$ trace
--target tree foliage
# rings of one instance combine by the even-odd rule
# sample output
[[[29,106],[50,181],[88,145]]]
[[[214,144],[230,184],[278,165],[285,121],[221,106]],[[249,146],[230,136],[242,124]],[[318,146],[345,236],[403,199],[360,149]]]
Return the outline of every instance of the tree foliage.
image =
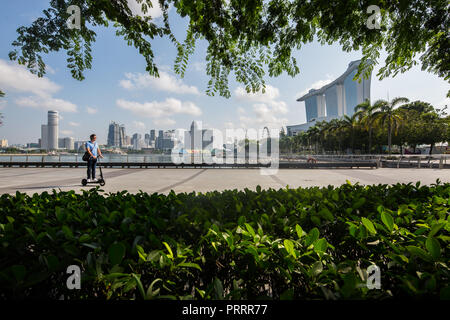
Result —
[[[23,26],[18,29],[18,38],[13,42],[14,50],[9,53],[10,58],[26,65],[32,72],[42,77],[45,73],[45,64],[41,55],[54,51],[64,50],[67,54],[68,67],[75,79],[83,80],[85,71],[91,68],[92,59],[91,48],[96,39],[95,26],[108,26],[110,22],[116,27],[118,36],[122,36],[129,45],[134,45],[147,62],[146,70],[150,75],[158,76],[158,69],[154,61],[152,41],[155,37],[168,37],[176,47],[177,53],[174,69],[177,74],[184,76],[190,55],[194,52],[197,39],[205,39],[208,44],[206,59],[207,63],[206,72],[210,78],[207,89],[209,95],[219,94],[229,98],[228,78],[232,72],[237,80],[249,91],[265,90],[266,68],[270,77],[276,77],[284,72],[293,77],[300,72],[292,51],[316,39],[323,44],[339,43],[344,51],[363,50],[363,59],[357,77],[372,70],[373,66],[368,59],[378,63],[381,49],[385,49],[387,53],[385,64],[377,75],[382,78],[406,71],[421,61],[422,68],[449,81],[450,67],[449,7],[447,0],[398,0],[394,1],[376,0],[314,0],[310,1],[296,0],[195,0],[136,0],[142,7],[142,11],[146,14],[149,7],[159,5],[164,13],[160,24],[148,15],[134,15],[127,4],[127,0],[51,0],[48,9],[29,26]],[[170,27],[168,10],[172,5],[178,14],[189,19],[188,27],[184,41],[177,40]],[[81,9],[81,29],[67,29],[66,21],[70,15],[66,12],[69,5],[78,5]],[[370,5],[379,5],[381,20],[380,29],[369,29],[366,24],[371,15],[367,10]]]
[[[359,150],[366,153],[381,152],[384,145],[388,145],[388,152],[390,152],[390,145],[405,146],[410,146],[414,148],[418,145],[427,144],[431,146],[430,151],[431,155],[434,146],[440,142],[450,142],[450,116],[445,115],[444,110],[436,109],[428,103],[420,101],[416,101],[398,106],[402,103],[407,102],[407,98],[395,98],[390,102],[380,99],[371,106],[367,101],[355,107],[356,113],[351,117],[346,116],[341,119],[335,119],[318,122],[306,131],[298,133],[294,136],[280,137],[280,152],[286,152],[343,153],[352,148],[352,152]]]

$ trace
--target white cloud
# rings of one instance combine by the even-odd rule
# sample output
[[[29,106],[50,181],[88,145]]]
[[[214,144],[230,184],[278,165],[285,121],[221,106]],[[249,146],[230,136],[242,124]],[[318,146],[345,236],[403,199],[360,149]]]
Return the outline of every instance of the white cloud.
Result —
[[[239,117],[242,127],[246,128],[250,128],[261,129],[266,126],[269,128],[279,128],[286,125],[288,123],[288,119],[284,117],[280,117],[280,113],[275,111],[273,107],[269,105],[265,104],[254,104],[252,108],[254,115],[248,115],[247,112],[242,113]],[[283,112],[281,114],[287,114],[287,109]]]
[[[27,97],[21,97],[15,100],[15,104],[19,106],[26,107],[38,108],[48,110],[54,110],[68,112],[77,112],[77,106],[70,102],[61,99],[55,98],[50,97],[52,96],[29,96]]]
[[[146,8],[148,9],[147,13],[144,14],[142,10],[142,3],[140,4],[135,0],[128,0],[128,6],[132,12],[133,15],[146,16],[150,16],[154,19],[158,18],[162,16],[162,11],[160,6],[158,2],[156,1],[151,1],[153,6],[152,8]]]
[[[62,88],[57,84],[45,77],[40,78],[37,76],[29,72],[24,66],[4,61],[5,60],[0,59],[0,88],[17,92],[28,93],[34,94],[32,96],[20,97],[14,101],[20,106],[46,109],[47,110],[51,109],[60,111],[73,112],[77,112],[77,106],[71,102],[61,99],[55,98],[52,96]]]
[[[123,88],[128,90],[137,89],[143,89],[148,88],[169,92],[181,94],[192,94],[199,95],[200,93],[196,86],[192,86],[186,85],[183,81],[175,77],[164,71],[159,71],[160,78],[158,78],[148,75],[150,74],[136,73],[126,73],[125,75],[126,79],[120,80],[119,85]]]
[[[153,120],[153,123],[158,126],[164,127],[165,126],[171,126],[175,125],[176,121],[172,119],[167,118],[163,118],[161,119],[157,119]]]
[[[75,127],[81,126],[80,125],[80,124],[76,122],[71,122],[73,121],[69,122],[69,125]]]
[[[169,116],[179,114],[185,114],[189,115],[198,116],[202,114],[201,109],[192,102],[183,102],[177,99],[173,98],[168,98],[164,101],[159,102],[157,101],[141,103],[120,99],[116,101],[117,106],[123,109],[128,110],[137,115],[144,117],[152,118],[157,119],[162,118],[166,118]]]
[[[96,114],[98,111],[96,108],[88,107],[86,107],[86,110],[88,114]]]
[[[206,70],[206,63],[204,62],[196,62],[192,63],[192,66],[195,71],[201,72]]]
[[[61,87],[47,78],[45,77],[40,78],[30,72],[23,66],[16,64],[7,62],[1,59],[0,60],[0,87],[4,89],[8,89],[19,92],[30,92],[39,96],[48,96],[55,93],[61,89]]]
[[[288,113],[288,108],[285,102],[279,99],[280,95],[279,89],[270,85],[267,85],[264,95],[261,90],[255,93],[247,93],[244,87],[240,87],[236,88],[235,93],[237,99],[241,101],[253,103],[252,108],[253,113],[248,113],[246,109],[239,106],[237,110],[242,127],[253,128],[257,129],[266,126],[270,128],[278,128],[287,123],[288,119],[282,117]]]
[[[133,123],[134,127],[139,129],[144,130],[146,127],[144,122],[138,121],[133,121]]]
[[[60,133],[64,135],[72,135],[73,133],[73,131],[67,130],[60,130]]]
[[[296,93],[295,98],[296,99],[297,99],[308,93],[310,89],[319,89],[324,86],[330,83],[334,80],[334,77],[331,75],[327,74],[326,77],[326,79],[320,80],[317,81],[312,84],[306,89],[300,92]]]
[[[54,74],[56,73],[56,70],[51,67],[50,65],[46,64],[46,68],[45,69],[47,73]]]
[[[244,87],[237,87],[235,91],[236,98],[239,100],[247,101],[252,102],[261,102],[266,103],[270,101],[273,101],[279,97],[279,89],[270,85],[266,85],[265,92],[266,93],[262,93],[262,89],[255,93],[251,93],[253,92],[247,93]]]

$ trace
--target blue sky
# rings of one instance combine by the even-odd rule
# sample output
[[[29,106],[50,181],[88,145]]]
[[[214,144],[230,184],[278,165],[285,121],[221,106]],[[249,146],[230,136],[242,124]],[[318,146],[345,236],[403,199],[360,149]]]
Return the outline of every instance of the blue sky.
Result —
[[[349,62],[361,58],[361,52],[344,53],[339,45],[323,46],[316,42],[305,45],[295,53],[301,73],[294,78],[284,74],[276,78],[266,77],[267,91],[265,95],[247,95],[231,74],[229,85],[232,97],[228,99],[219,96],[209,97],[205,92],[208,80],[205,69],[206,42],[197,42],[195,54],[191,57],[185,77],[181,79],[172,71],[177,50],[168,39],[155,39],[152,43],[161,78],[155,79],[145,74],[145,62],[134,47],[129,47],[123,39],[115,36],[114,27],[96,29],[97,41],[93,46],[93,67],[85,73],[86,79],[81,82],[72,78],[70,72],[66,67],[66,52],[52,53],[43,57],[50,68],[46,76],[39,79],[8,59],[8,52],[12,49],[11,42],[17,38],[16,29],[22,25],[29,25],[48,5],[48,0],[19,0],[11,1],[1,0],[0,25],[0,88],[8,95],[0,101],[0,111],[4,117],[4,124],[0,129],[0,138],[7,138],[10,144],[36,142],[40,136],[40,125],[46,122],[46,110],[57,109],[61,113],[59,137],[73,136],[76,140],[86,140],[91,132],[97,133],[100,142],[105,143],[109,121],[114,121],[125,124],[128,136],[134,133],[147,133],[151,129],[165,129],[188,128],[192,120],[203,121],[203,126],[222,130],[228,127],[261,128],[266,125],[277,127],[305,122],[304,102],[296,102],[295,97],[313,87],[317,88],[341,75],[346,69]],[[445,95],[450,88],[448,83],[434,75],[421,71],[419,66],[406,73],[380,81],[376,77],[376,72],[381,66],[382,59],[372,75],[371,101],[382,98],[404,96],[412,100],[424,100],[439,108],[450,102]],[[175,35],[183,41],[188,20],[181,18],[171,9],[170,19]]]

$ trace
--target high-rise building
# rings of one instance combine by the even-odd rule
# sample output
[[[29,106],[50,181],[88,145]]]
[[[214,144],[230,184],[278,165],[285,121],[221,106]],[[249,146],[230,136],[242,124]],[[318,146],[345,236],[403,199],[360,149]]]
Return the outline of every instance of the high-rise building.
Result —
[[[119,130],[119,146],[121,147],[125,147],[127,145],[126,140],[126,136],[125,127],[124,125],[120,125]]]
[[[48,129],[47,125],[41,125],[41,135],[40,144],[40,148],[46,150],[48,149]]]
[[[47,144],[48,142],[47,149],[50,150],[54,150],[58,149],[58,112],[56,111],[48,111],[48,121],[47,125],[48,129],[48,134],[47,139],[48,137]]]
[[[305,131],[312,126],[318,121],[329,121],[333,119],[340,118],[345,115],[352,116],[355,111],[355,107],[366,100],[370,100],[371,73],[366,80],[363,76],[361,81],[354,81],[353,79],[362,60],[351,61],[346,71],[339,77],[335,80],[319,89],[312,89],[305,95],[296,100],[305,102],[306,118],[307,122],[301,125],[287,126],[287,133],[290,137],[301,131]]]
[[[40,148],[47,150],[54,150],[58,149],[58,120],[59,116],[57,111],[48,111],[48,120],[47,125],[41,125],[41,139]]]
[[[65,139],[64,137],[64,145],[65,149],[70,150],[74,150],[74,138],[70,137],[66,137]]]
[[[211,148],[215,142],[213,138],[213,131],[209,129],[203,129],[201,122],[193,121],[191,124],[189,131],[185,131],[184,136],[184,147],[189,150],[197,150],[204,149],[211,144]]]
[[[156,136],[155,131],[153,128],[151,131],[150,129],[150,141],[154,141],[156,140]]]
[[[84,151],[85,147],[85,143],[87,142],[83,141],[75,141],[74,145],[74,149],[80,152],[83,151]]]
[[[141,150],[145,145],[144,141],[142,139],[142,135],[137,133],[136,133],[134,134],[133,135],[131,141],[132,148],[135,150]]]
[[[5,148],[8,147],[8,140],[6,139],[1,139],[0,142],[0,146],[1,148]]]
[[[75,149],[75,145],[74,138],[70,137],[67,137],[63,138],[59,138],[58,141],[58,146],[60,149],[73,150]]]
[[[164,132],[163,130],[159,130],[158,133],[158,137],[156,139],[156,148],[158,149],[162,149]]]
[[[113,147],[124,147],[127,145],[126,138],[125,126],[112,121],[109,126],[107,141],[107,145]]]

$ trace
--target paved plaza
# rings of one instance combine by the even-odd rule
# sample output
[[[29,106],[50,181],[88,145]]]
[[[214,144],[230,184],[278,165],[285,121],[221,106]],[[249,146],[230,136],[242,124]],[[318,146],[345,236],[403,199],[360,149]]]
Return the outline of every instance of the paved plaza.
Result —
[[[171,190],[178,192],[203,192],[219,190],[248,188],[254,190],[258,184],[263,188],[273,188],[278,189],[288,186],[292,188],[299,187],[341,185],[348,180],[352,183],[369,184],[389,184],[415,182],[419,181],[423,184],[430,184],[439,179],[443,182],[450,182],[450,169],[393,169],[389,168],[373,169],[280,169],[276,175],[269,176],[261,175],[260,169],[128,169],[104,169],[106,184],[102,189],[106,192],[114,192],[126,190],[134,194],[140,190],[151,193],[155,192],[167,193]],[[29,194],[38,193],[55,189],[79,191],[90,188],[95,185],[81,186],[81,180],[86,174],[86,169],[82,168],[0,168],[0,194],[6,193],[25,192]]]

